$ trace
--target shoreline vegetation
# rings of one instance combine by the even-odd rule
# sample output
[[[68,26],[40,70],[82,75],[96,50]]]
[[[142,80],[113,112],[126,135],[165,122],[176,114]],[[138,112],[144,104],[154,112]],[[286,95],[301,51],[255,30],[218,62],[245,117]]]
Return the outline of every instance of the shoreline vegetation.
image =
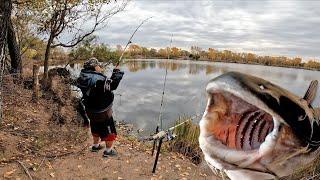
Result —
[[[260,56],[254,53],[238,52],[233,52],[229,50],[217,50],[213,48],[210,48],[206,50],[196,46],[192,46],[189,51],[174,47],[170,48],[168,47],[159,49],[143,47],[136,44],[131,44],[124,54],[123,58],[132,60],[135,59],[163,59],[178,60],[187,60],[198,61],[217,62],[228,63],[247,64],[269,66],[289,68],[303,69],[316,71],[320,71],[320,61],[314,59],[304,60],[300,57],[296,57],[292,58],[283,56]],[[109,63],[116,63],[123,52],[123,48],[121,45],[117,45],[115,49],[106,44],[93,42],[95,38],[90,38],[88,40],[71,49],[70,51],[65,51],[60,48],[54,48],[51,53],[50,65],[76,63],[85,60],[91,57],[95,57],[104,62]],[[44,53],[43,45],[41,46],[42,41],[39,40],[37,46],[33,46],[34,49],[30,49],[25,53],[24,64],[28,62],[32,64],[36,63],[40,65],[43,64],[42,58]],[[32,61],[28,61],[29,58]]]

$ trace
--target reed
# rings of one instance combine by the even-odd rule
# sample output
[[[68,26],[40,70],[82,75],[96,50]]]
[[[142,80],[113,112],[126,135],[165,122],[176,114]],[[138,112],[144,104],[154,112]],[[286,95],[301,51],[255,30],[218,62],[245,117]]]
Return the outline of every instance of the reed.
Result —
[[[200,133],[200,129],[198,125],[193,123],[191,122],[193,121],[189,121],[178,127],[174,130],[175,135],[176,133],[176,138],[170,143],[169,148],[172,151],[178,152],[189,158],[190,158],[193,163],[197,164],[201,163],[202,159],[203,159],[201,150],[199,146],[199,143],[198,138]],[[182,116],[177,119],[176,124],[178,124],[187,120],[191,118],[191,117],[186,116]]]
[[[304,166],[297,169],[293,174],[283,178],[280,179],[282,180],[296,179],[303,180],[316,179],[320,179],[320,157],[317,158],[317,159],[307,165]]]

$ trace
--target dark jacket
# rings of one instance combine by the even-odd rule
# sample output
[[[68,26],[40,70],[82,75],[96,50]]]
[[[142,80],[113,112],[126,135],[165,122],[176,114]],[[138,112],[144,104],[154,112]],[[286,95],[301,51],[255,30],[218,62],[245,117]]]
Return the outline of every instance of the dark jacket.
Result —
[[[112,75],[109,80],[104,74],[96,72],[91,70],[83,69],[80,74],[79,78],[77,79],[78,85],[78,86],[81,90],[83,95],[83,102],[87,111],[99,113],[97,112],[103,112],[107,110],[110,108],[114,99],[114,95],[112,91],[116,89],[118,86],[122,78],[124,73],[118,69],[114,69]]]

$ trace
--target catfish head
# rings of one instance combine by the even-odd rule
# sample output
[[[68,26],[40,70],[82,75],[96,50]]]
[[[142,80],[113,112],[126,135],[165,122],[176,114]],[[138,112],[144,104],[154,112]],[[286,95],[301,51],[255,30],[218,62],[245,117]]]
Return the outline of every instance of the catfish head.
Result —
[[[228,176],[232,179],[270,179],[277,178],[289,175],[299,168],[313,161],[319,155],[320,137],[320,128],[319,126],[320,112],[319,108],[313,108],[311,102],[315,99],[318,83],[317,81],[312,81],[304,97],[301,98],[286,90],[280,87],[260,78],[236,72],[229,72],[211,80],[208,84],[206,89],[208,96],[208,100],[206,109],[200,122],[200,134],[199,138],[200,146],[204,154],[205,160],[212,169],[216,168],[225,171]]]

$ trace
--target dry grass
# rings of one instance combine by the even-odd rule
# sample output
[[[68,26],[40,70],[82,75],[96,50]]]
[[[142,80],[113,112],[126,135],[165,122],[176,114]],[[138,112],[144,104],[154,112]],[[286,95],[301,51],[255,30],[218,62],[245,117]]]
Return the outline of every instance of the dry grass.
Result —
[[[316,159],[311,163],[296,170],[296,172],[289,176],[280,179],[287,180],[307,180],[320,179],[320,157],[319,157]]]
[[[189,158],[190,158],[193,163],[197,164],[201,163],[203,158],[202,156],[202,152],[199,146],[199,143],[198,138],[200,133],[200,129],[198,125],[194,124],[190,121],[188,121],[182,125],[177,127],[174,132],[177,136],[170,144],[169,147],[170,150],[181,153],[182,154]],[[191,118],[192,117],[179,117],[180,118],[176,121],[176,125],[187,120]]]

